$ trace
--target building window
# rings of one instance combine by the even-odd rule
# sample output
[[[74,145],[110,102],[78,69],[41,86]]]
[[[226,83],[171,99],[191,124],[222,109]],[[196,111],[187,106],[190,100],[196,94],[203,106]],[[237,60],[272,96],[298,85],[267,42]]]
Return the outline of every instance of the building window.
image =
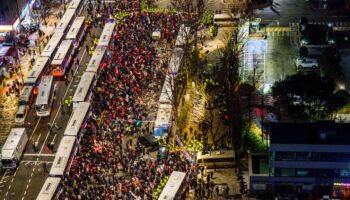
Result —
[[[312,158],[312,153],[310,152],[296,152],[296,159],[299,160],[311,160]]]
[[[301,177],[308,177],[312,176],[311,169],[296,169],[296,176]]]
[[[350,176],[350,170],[346,169],[342,169],[344,170],[340,170],[340,177],[343,178],[349,178]]]
[[[270,172],[272,176],[281,177],[294,177],[295,175],[295,170],[290,168],[274,168],[274,169],[272,168],[271,172]]]
[[[275,152],[275,160],[283,161],[294,160],[295,160],[295,152]]]

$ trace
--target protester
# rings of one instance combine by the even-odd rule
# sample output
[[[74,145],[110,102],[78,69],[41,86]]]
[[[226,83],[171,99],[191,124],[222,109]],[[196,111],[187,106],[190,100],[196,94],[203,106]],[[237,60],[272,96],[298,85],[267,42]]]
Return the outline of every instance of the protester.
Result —
[[[126,136],[134,136],[141,133],[140,128],[135,126],[136,121],[142,121],[149,111],[145,105],[145,97],[151,94],[160,92],[158,87],[150,87],[163,82],[156,77],[162,70],[156,49],[160,42],[165,43],[170,46],[174,43],[176,32],[179,28],[179,24],[182,20],[179,14],[147,13],[131,13],[128,17],[124,18],[114,33],[109,49],[109,55],[103,61],[91,100],[92,114],[88,121],[68,175],[63,178],[63,192],[60,199],[130,199],[134,194],[138,199],[151,200],[153,192],[156,191],[161,180],[175,170],[188,172],[195,171],[180,152],[172,153],[164,160],[153,159],[147,155],[148,149],[137,143],[123,141]],[[139,0],[117,0],[117,4],[99,5],[88,9],[90,13],[101,13],[101,21],[106,21],[105,18],[120,10],[127,11],[139,10]],[[161,30],[162,41],[153,41],[151,35],[154,30]],[[191,175],[191,179],[196,179],[195,175]]]

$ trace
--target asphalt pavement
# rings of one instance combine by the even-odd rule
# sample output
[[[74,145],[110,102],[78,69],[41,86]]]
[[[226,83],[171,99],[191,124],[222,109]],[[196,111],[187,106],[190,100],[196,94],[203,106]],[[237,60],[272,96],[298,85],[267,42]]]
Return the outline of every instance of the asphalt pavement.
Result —
[[[281,26],[288,26],[290,22],[298,22],[301,17],[307,17],[311,21],[326,21],[330,20],[343,21],[348,21],[349,19],[346,14],[345,8],[340,6],[336,9],[327,7],[325,8],[323,4],[311,3],[304,0],[272,0],[272,4],[261,8],[254,11],[255,16],[261,18],[264,24],[268,24],[272,23]]]
[[[69,82],[65,83],[65,81],[60,80],[56,80],[57,90],[50,117],[41,118],[37,117],[33,105],[30,110],[26,122],[30,122],[32,124],[32,128],[27,128],[28,137],[30,138],[28,143],[20,166],[13,172],[1,170],[0,175],[0,199],[22,199],[35,199],[47,177],[53,161],[54,160],[55,152],[59,144],[66,126],[68,122],[71,112],[67,109],[63,103],[66,98],[73,96],[82,75],[85,70],[90,58],[85,46],[87,43],[90,47],[92,40],[88,33],[86,38],[77,54],[77,57],[80,62],[80,66],[77,66],[75,60],[72,60],[68,78]],[[49,132],[48,123],[57,125],[60,129],[54,134]],[[91,35],[99,36],[101,34],[103,26],[91,29]],[[54,144],[53,152],[47,147],[47,143],[51,143],[52,141]],[[36,149],[35,151],[32,145],[32,141],[36,141]],[[47,163],[47,170],[44,171],[43,163]],[[74,77],[70,74],[72,69],[74,73]],[[82,15],[87,15],[86,9]]]

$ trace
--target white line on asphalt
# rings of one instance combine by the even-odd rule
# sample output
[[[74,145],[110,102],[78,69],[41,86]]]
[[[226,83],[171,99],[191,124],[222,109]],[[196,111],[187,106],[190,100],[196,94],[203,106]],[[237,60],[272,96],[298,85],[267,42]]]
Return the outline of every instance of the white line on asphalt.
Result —
[[[41,162],[48,163],[54,163],[51,161],[35,161],[25,160],[27,161],[22,161],[20,162],[25,162],[26,164],[31,163],[43,163]]]
[[[29,184],[31,181],[31,177],[28,181]]]
[[[5,195],[6,197],[8,194],[8,190]]]
[[[13,180],[12,178],[11,183],[13,183],[14,179]]]
[[[44,157],[53,157],[56,155],[54,154],[31,154],[27,153],[29,154],[24,154],[24,156],[29,156]]]
[[[12,186],[13,185],[9,185],[8,189],[10,189]]]
[[[58,109],[58,111],[57,111],[52,123],[50,124],[55,124],[56,119],[59,113],[60,113],[60,110],[62,106],[61,103]],[[72,79],[69,84],[65,93],[63,97],[63,99],[65,99],[70,87],[73,82],[73,79]],[[50,135],[50,132],[48,132],[43,144],[41,148],[39,153],[41,153],[44,147],[49,135]],[[86,52],[86,49],[85,48],[82,55],[79,59],[80,61],[82,57],[83,58]],[[74,74],[74,76],[79,68],[79,66],[77,66],[75,70]]]
[[[27,184],[26,189],[28,189],[29,185],[30,184]]]
[[[4,178],[7,178],[6,175],[8,172],[8,170],[6,170],[4,174],[3,175],[3,176],[0,181],[1,182],[3,182]]]
[[[33,138],[35,131],[36,130],[41,119],[41,117],[39,117],[39,121],[38,119],[37,123],[34,128],[32,132],[32,134],[29,140],[31,140]]]

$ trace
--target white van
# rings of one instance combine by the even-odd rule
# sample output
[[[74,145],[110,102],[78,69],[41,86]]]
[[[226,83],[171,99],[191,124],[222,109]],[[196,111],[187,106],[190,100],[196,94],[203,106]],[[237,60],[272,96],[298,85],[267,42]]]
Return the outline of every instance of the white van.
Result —
[[[16,125],[22,126],[23,124],[24,126],[25,119],[27,115],[28,111],[28,107],[25,105],[20,105],[17,112],[15,117],[15,121]]]
[[[28,137],[25,128],[13,128],[10,133],[1,151],[2,156],[1,159],[2,168],[5,169],[14,169],[18,166],[20,161],[23,154],[23,152],[28,141]]]

